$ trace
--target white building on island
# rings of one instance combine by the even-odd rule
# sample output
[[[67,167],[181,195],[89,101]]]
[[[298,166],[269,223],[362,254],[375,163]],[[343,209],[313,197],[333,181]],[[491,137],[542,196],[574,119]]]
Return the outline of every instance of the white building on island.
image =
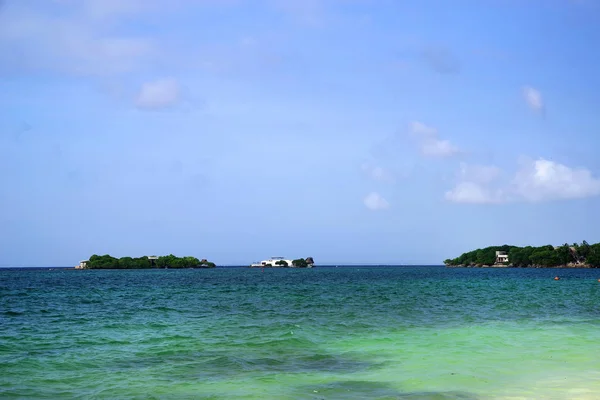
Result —
[[[294,268],[298,266],[294,265],[294,264],[292,259],[288,259],[284,257],[276,257],[274,256],[269,259],[258,262],[255,262],[250,265],[251,268],[260,267],[264,268],[265,267],[290,267]],[[312,257],[309,257],[305,259],[306,263],[305,267],[310,268],[314,267],[314,261]]]
[[[506,252],[504,251],[496,251],[496,259],[495,263],[498,264],[508,263],[508,256]]]
[[[256,262],[251,264],[251,267],[283,267],[292,266],[292,261],[294,260],[289,259],[284,258],[286,257],[278,257],[274,256],[270,258],[271,259],[260,261],[262,262]]]

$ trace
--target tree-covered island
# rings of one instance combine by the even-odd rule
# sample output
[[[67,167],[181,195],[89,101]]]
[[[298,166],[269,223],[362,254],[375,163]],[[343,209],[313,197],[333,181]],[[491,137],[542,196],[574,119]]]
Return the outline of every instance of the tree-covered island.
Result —
[[[492,246],[464,253],[457,258],[444,260],[444,264],[448,267],[522,267],[545,268],[569,267],[574,268],[600,268],[600,243],[590,245],[585,240],[580,244],[575,243],[570,245],[566,243],[561,246],[548,245],[537,247],[528,246],[522,247],[508,245],[498,246]]]
[[[134,258],[130,257],[126,257],[116,258],[109,255],[92,255],[88,260],[80,262],[76,269],[141,269],[164,268],[182,269],[183,268],[213,268],[217,265],[204,259],[200,260],[194,257],[177,257],[171,254],[166,256],[147,256]]]

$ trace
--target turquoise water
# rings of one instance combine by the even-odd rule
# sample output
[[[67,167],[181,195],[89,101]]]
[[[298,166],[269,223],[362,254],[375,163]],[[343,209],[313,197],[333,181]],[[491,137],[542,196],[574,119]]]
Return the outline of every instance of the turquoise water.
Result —
[[[600,270],[486,269],[448,269],[436,267],[274,269],[154,270],[126,271],[0,270],[0,398],[226,399],[599,399],[600,391]],[[558,274],[561,281],[551,279]]]

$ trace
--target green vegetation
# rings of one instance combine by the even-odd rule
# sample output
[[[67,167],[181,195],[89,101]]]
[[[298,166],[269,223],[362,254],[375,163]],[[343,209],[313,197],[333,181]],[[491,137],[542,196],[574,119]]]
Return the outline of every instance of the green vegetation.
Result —
[[[292,260],[278,259],[268,260],[258,263],[250,265],[251,268],[279,268],[277,267],[286,268],[310,268],[314,266],[314,260],[312,257],[308,257],[305,259],[301,258]]]
[[[293,267],[302,268],[306,268],[308,265],[308,263],[306,259],[299,258],[301,259],[296,259],[292,261],[292,263]]]
[[[562,266],[585,267],[600,268],[600,243],[589,245],[585,240],[580,244],[575,243],[571,245],[566,243],[561,246],[556,246],[548,245],[537,247],[528,246],[522,247],[506,245],[500,246],[493,246],[464,253],[460,256],[454,259],[448,259],[443,262],[448,266],[490,266],[496,264],[496,251],[504,251],[508,256],[508,262],[504,265],[515,267],[555,267]]]
[[[109,255],[92,255],[87,263],[87,269],[139,269],[162,268],[215,268],[215,264],[204,259],[200,260],[194,257],[178,257],[172,255],[162,256],[155,259],[150,259],[147,257],[140,257],[136,258],[128,257],[116,258]]]

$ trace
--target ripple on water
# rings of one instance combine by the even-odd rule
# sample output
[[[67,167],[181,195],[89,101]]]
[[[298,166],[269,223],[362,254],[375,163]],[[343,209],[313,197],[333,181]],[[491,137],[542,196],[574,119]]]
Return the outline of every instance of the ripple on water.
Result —
[[[600,288],[592,271],[561,271],[562,280],[557,284],[545,270],[470,270],[435,268],[326,268],[309,270],[272,270],[263,272],[244,269],[169,271],[0,271],[0,398],[152,398],[285,399],[357,398],[404,399],[591,398],[600,391],[597,358]]]

